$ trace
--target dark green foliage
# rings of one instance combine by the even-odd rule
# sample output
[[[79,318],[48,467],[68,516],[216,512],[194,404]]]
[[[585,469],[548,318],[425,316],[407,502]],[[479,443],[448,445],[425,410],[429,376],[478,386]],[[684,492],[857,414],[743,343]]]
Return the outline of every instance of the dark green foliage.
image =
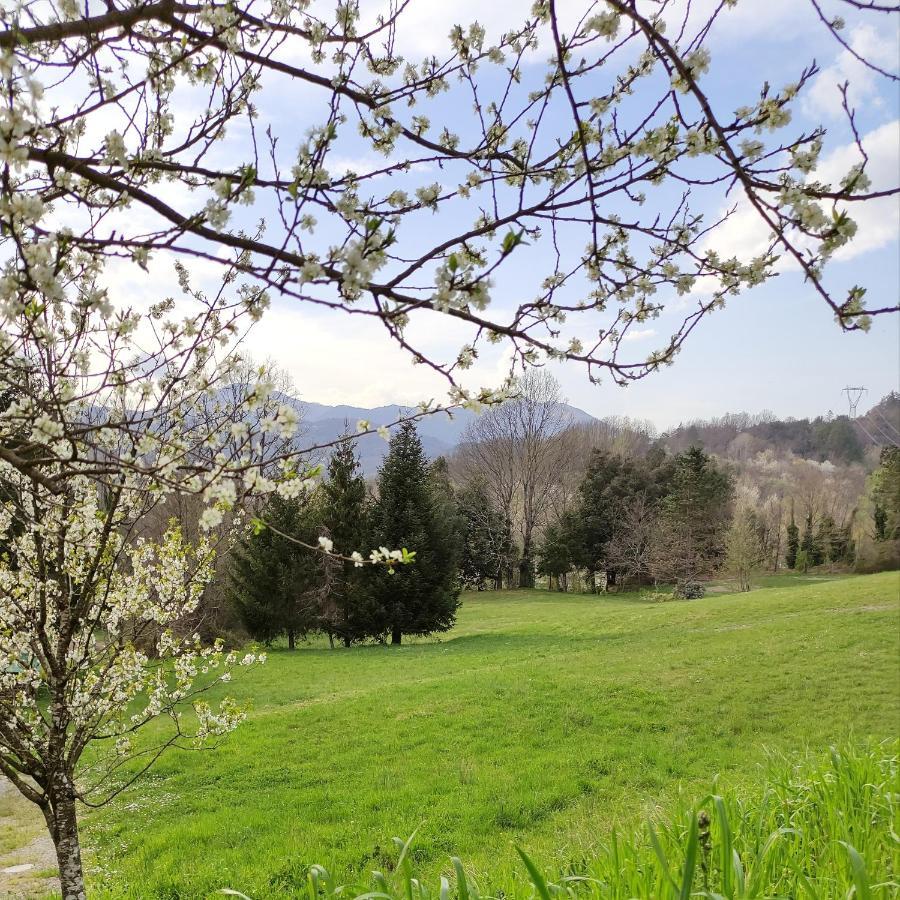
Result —
[[[352,440],[346,436],[337,445],[328,463],[328,480],[323,484],[321,492],[321,520],[333,542],[336,551],[346,557],[354,551],[364,552],[369,543],[366,487]],[[323,627],[348,646],[371,635],[373,622],[378,618],[377,604],[372,601],[368,585],[367,571],[350,561],[341,560],[332,562],[331,578],[323,618]]]
[[[824,560],[824,553],[813,527],[812,513],[808,513],[806,520],[803,534],[800,545],[800,551],[806,554],[806,567],[820,565]]]
[[[321,590],[323,579],[323,557],[316,552],[297,545],[290,537],[315,546],[320,533],[320,517],[314,501],[304,501],[271,495],[260,515],[261,521],[272,527],[258,527],[236,547],[231,561],[230,582],[230,597],[247,631],[252,638],[268,643],[284,635],[292,648],[297,638],[319,629]]]
[[[461,522],[462,534],[460,564],[460,577],[465,585],[481,590],[487,581],[493,581],[495,589],[500,589],[504,569],[510,564],[514,549],[510,529],[502,514],[494,505],[485,480],[479,476],[468,481],[457,494],[456,501]]]
[[[792,513],[792,518],[786,530],[786,546],[785,561],[788,568],[792,569],[796,568],[797,557],[800,547],[800,540],[799,529],[795,522]]]
[[[379,606],[378,632],[391,635],[392,643],[400,643],[403,634],[423,635],[446,630],[453,625],[459,603],[458,567],[461,529],[445,467],[442,463],[429,466],[414,424],[406,421],[391,438],[390,449],[379,471],[378,498],[372,510],[372,532],[375,544],[392,549],[405,548],[416,553],[414,564],[397,567],[393,574],[381,570],[372,578],[372,593]]]
[[[873,514],[876,539],[880,541],[900,539],[900,447],[890,446],[882,449],[879,466],[871,476],[871,492],[874,509]]]
[[[538,573],[556,580],[557,585],[560,590],[566,590],[566,577],[573,566],[573,554],[567,538],[573,531],[572,526],[566,527],[566,522],[548,526],[538,550]]]
[[[839,537],[839,530],[832,516],[825,514],[819,521],[816,533],[815,543],[819,556],[820,563],[837,561],[835,547]]]
[[[667,495],[660,501],[660,522],[655,551],[654,576],[657,580],[675,583],[677,593],[682,586],[695,581],[718,567],[724,556],[726,530],[731,516],[732,480],[728,472],[718,467],[712,458],[700,448],[693,447],[676,457],[674,469]]]
[[[674,471],[673,464],[661,448],[654,448],[643,460],[624,457],[604,450],[595,450],[579,490],[579,502],[573,514],[566,519],[560,539],[567,545],[573,564],[592,572],[606,571],[610,583],[614,583],[615,573],[610,562],[610,545],[623,525],[626,511],[640,495],[650,504],[665,494]]]

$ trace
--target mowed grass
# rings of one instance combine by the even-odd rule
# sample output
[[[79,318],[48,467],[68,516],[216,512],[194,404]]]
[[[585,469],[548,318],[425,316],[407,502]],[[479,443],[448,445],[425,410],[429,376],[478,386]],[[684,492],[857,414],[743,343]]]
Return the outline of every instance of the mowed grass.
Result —
[[[661,604],[644,603],[634,597],[571,596],[538,591],[466,594],[457,627],[440,640],[405,645],[275,652],[267,664],[230,685],[229,694],[253,701],[251,719],[215,751],[172,753],[139,786],[84,820],[98,897],[201,898],[223,887],[238,888],[255,899],[291,896],[311,863],[320,863],[345,880],[390,867],[397,852],[390,839],[417,831],[413,853],[416,870],[427,877],[451,871],[450,855],[460,855],[484,889],[522,868],[512,844],[519,842],[544,865],[562,870],[584,865],[612,826],[631,830],[667,803],[706,794],[716,776],[730,786],[756,783],[768,753],[815,754],[848,738],[896,738],[900,724],[900,575],[890,573]]]

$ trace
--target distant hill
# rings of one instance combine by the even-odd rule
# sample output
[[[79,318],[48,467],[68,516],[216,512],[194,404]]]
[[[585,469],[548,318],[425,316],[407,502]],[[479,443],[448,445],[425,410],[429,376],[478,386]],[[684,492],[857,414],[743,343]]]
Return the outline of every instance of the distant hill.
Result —
[[[370,408],[341,405],[332,406],[285,397],[284,400],[297,406],[302,418],[305,445],[319,445],[328,444],[347,432],[355,435],[357,422],[362,419],[368,420],[374,427],[391,424],[414,410],[400,405],[392,405]],[[459,410],[452,413],[440,412],[421,418],[417,426],[426,454],[432,458],[451,453],[459,443],[468,424],[475,418],[475,414],[467,410]],[[363,472],[367,475],[375,474],[387,450],[387,443],[376,435],[365,435],[358,439],[357,448]],[[598,421],[593,417],[576,407],[566,405],[574,423],[581,424]]]
[[[663,442],[672,452],[679,452],[692,445],[699,445],[708,451],[722,456],[749,457],[769,448],[780,455],[788,453],[804,458],[831,462],[837,465],[863,462],[870,448],[900,443],[900,394],[893,391],[863,414],[851,420],[847,415],[830,415],[811,419],[776,419],[770,412],[754,415],[743,413],[725,415],[714,419],[684,423],[662,435]]]
[[[730,413],[714,419],[687,422],[658,435],[650,424],[615,417],[599,419],[574,406],[566,405],[574,424],[587,427],[599,444],[615,434],[633,433],[645,447],[657,440],[675,454],[694,444],[723,457],[749,458],[765,450],[843,465],[863,462],[870,448],[900,442],[900,394],[893,392],[852,421],[847,415],[831,415],[808,419],[778,419],[771,413]],[[296,406],[303,419],[303,445],[328,445],[345,433],[356,434],[356,422],[364,418],[375,428],[392,423],[415,410],[396,404],[371,408],[343,405],[328,405],[306,401],[283,395],[280,400]],[[417,426],[426,453],[432,458],[452,453],[475,414],[464,409],[451,414],[442,411],[420,419]],[[387,443],[375,434],[358,438],[357,447],[363,472],[370,476],[376,473],[387,449]]]

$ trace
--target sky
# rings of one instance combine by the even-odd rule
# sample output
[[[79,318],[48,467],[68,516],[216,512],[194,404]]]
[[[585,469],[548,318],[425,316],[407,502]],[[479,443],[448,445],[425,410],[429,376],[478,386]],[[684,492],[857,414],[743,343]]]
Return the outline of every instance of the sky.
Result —
[[[877,317],[868,333],[842,333],[829,309],[797,272],[786,265],[775,279],[736,298],[700,323],[673,364],[623,389],[608,380],[592,386],[583,368],[568,363],[551,367],[569,402],[596,416],[617,415],[649,420],[659,428],[727,412],[768,410],[780,417],[804,417],[846,410],[845,385],[865,385],[871,404],[900,384],[900,317]],[[816,21],[809,0],[743,0],[719,18],[707,42],[713,61],[701,84],[717,105],[733,108],[755,100],[763,80],[777,87],[795,80],[801,68],[815,58],[821,71],[794,106],[793,132],[823,125],[828,129],[818,177],[840,177],[857,158],[835,86],[849,78],[858,127],[870,159],[869,174],[876,189],[896,184],[900,167],[900,95],[897,84],[870,73]],[[444,399],[444,383],[393,343],[382,325],[364,317],[319,311],[278,297],[245,342],[254,357],[273,359],[292,376],[298,396],[309,401],[370,407],[390,403],[413,404],[425,398]],[[900,200],[889,198],[853,208],[860,229],[856,241],[840,251],[827,276],[839,297],[853,284],[865,285],[872,305],[896,304],[900,289]],[[411,0],[397,40],[409,59],[441,51],[452,25],[481,21],[490,37],[524,17],[531,3]],[[843,34],[852,48],[883,67],[897,71],[899,16],[852,17]],[[736,203],[736,212],[716,238],[716,247],[745,259],[759,251],[761,236],[754,217],[737,196],[713,198],[707,212],[711,216]],[[494,303],[501,309],[512,306],[546,276],[553,265],[547,247],[534,247],[496,287]],[[261,96],[261,119],[274,121],[299,139],[315,118],[296,85],[287,94],[274,85]],[[433,315],[410,326],[410,336],[437,358],[452,358],[466,335],[451,322]],[[633,348],[639,356],[655,348],[684,315],[685,304],[674,301],[660,319],[635,330]],[[509,354],[501,348],[485,353],[467,378],[470,385],[498,385],[507,369]],[[410,243],[438,244],[444,228],[457,226],[451,210],[450,219],[417,213]],[[129,297],[147,291],[145,276],[124,264],[115,275],[118,289]],[[362,171],[378,163],[370,150],[348,140],[343,165]],[[450,176],[421,167],[399,185],[407,189]],[[240,132],[218,153],[239,152]],[[569,16],[584,3],[565,0],[562,15]],[[698,13],[714,5],[712,0],[693,0]],[[444,109],[449,118],[465,118],[466,110]],[[844,6],[825,2],[826,12]],[[535,72],[546,52],[537,52]]]

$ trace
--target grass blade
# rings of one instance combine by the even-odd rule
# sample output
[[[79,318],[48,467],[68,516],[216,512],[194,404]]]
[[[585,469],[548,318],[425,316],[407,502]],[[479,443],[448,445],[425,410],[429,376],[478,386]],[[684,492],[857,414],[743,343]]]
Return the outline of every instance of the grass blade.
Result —
[[[839,841],[847,850],[850,860],[856,894],[855,895],[858,900],[871,900],[872,896],[866,866],[864,860],[855,848],[847,842]]]
[[[533,884],[542,900],[551,900],[551,894],[543,876],[530,858],[520,846],[516,845],[515,848],[517,852],[522,859],[528,871]]]
[[[698,851],[698,829],[696,812],[691,817],[690,829],[686,851],[679,896],[681,900],[688,900],[691,896]]]

